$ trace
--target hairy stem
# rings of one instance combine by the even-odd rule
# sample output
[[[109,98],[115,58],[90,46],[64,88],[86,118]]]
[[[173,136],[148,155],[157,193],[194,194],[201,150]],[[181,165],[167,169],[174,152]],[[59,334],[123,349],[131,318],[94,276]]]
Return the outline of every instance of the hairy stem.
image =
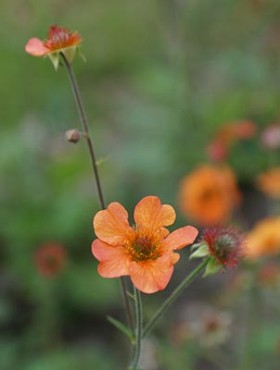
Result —
[[[76,103],[80,118],[85,134],[85,140],[86,140],[90,156],[94,175],[95,181],[97,188],[98,196],[102,210],[106,208],[102,190],[99,173],[92,141],[89,130],[89,126],[83,103],[77,82],[71,66],[64,54],[60,53],[62,59],[64,63],[67,70],[72,90]]]
[[[95,181],[99,200],[101,209],[105,209],[106,207],[103,194],[97,163],[92,140],[90,134],[88,121],[81,96],[77,81],[70,63],[69,62],[64,54],[61,51],[60,55],[63,62],[67,70],[72,90],[76,103],[80,118],[81,123],[85,134],[84,136],[87,144],[92,166]],[[125,288],[126,284],[126,280],[125,277],[121,277],[121,286],[124,303],[125,308],[127,316],[127,321],[132,331],[133,329],[133,324],[131,311],[130,304],[127,293]]]
[[[129,368],[129,370],[136,370],[139,362],[141,351],[142,334],[143,318],[142,308],[141,295],[139,291],[134,287],[135,305],[136,324],[135,331],[135,337],[136,339],[134,353],[132,362]]]

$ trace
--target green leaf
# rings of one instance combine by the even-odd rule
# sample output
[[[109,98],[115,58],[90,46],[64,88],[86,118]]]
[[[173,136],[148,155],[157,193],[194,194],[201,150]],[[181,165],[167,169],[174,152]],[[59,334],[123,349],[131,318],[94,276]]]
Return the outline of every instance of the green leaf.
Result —
[[[110,316],[107,316],[108,321],[129,338],[130,338],[131,342],[134,342],[134,336],[130,329],[124,324],[120,321]]]

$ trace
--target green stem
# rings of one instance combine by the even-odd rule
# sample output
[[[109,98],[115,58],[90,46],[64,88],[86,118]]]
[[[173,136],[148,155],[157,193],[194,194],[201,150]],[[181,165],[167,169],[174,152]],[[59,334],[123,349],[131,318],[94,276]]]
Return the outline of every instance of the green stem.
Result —
[[[84,107],[80,92],[76,78],[71,65],[64,54],[61,51],[60,55],[62,59],[67,70],[72,90],[76,103],[80,118],[81,123],[84,131],[84,136],[87,144],[92,166],[95,181],[97,188],[98,196],[101,208],[103,211],[106,207],[103,194],[100,178],[93,145],[93,142],[90,135],[89,126],[87,116]],[[125,286],[126,282],[125,277],[121,277],[121,286],[124,303],[127,319],[129,325],[131,330],[133,330],[132,314],[131,311],[130,304]]]
[[[91,160],[94,176],[97,188],[98,195],[100,203],[102,209],[106,208],[102,190],[99,173],[97,164],[96,163],[96,157],[94,152],[93,143],[90,135],[88,122],[80,92],[74,73],[70,64],[64,54],[61,52],[60,54],[63,61],[67,70],[72,90],[76,103],[83,129],[86,135],[85,136]]]
[[[127,277],[121,277],[120,281],[121,283],[121,289],[124,305],[127,317],[127,322],[132,332],[133,332],[134,325],[134,321],[133,316],[131,311],[131,307],[128,295],[127,281]]]
[[[136,339],[134,353],[132,362],[129,368],[129,370],[136,370],[137,368],[140,357],[141,351],[142,331],[143,321],[142,306],[140,290],[139,292],[134,286],[135,304],[136,325],[135,332],[135,337]]]
[[[174,290],[171,294],[160,307],[144,328],[143,333],[143,339],[149,333],[159,319],[171,305],[179,296],[183,291],[197,276],[206,266],[209,261],[209,258],[206,258],[188,275],[186,277]]]

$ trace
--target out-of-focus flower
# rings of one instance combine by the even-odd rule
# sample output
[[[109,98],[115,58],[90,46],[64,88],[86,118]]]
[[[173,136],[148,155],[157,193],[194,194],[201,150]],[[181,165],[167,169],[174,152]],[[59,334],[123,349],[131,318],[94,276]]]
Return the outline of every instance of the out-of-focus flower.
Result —
[[[135,226],[131,227],[128,222],[128,214],[124,207],[118,202],[111,203],[106,210],[99,211],[94,217],[93,224],[97,239],[92,244],[92,253],[99,262],[98,269],[99,274],[103,277],[112,278],[129,275],[136,288],[145,293],[153,293],[165,289],[173,273],[174,265],[180,258],[179,254],[173,252],[193,243],[199,231],[195,227],[189,226],[182,227],[170,233],[165,227],[174,223],[176,215],[172,206],[168,205],[162,205],[160,199],[155,196],[146,196],[135,206],[134,215]]]
[[[206,151],[209,158],[214,161],[221,161],[227,158],[230,146],[237,140],[246,140],[250,139],[255,136],[256,131],[256,127],[254,123],[250,121],[246,120],[242,120],[226,124],[219,128],[213,139],[207,147]]]
[[[272,256],[280,253],[280,217],[272,217],[270,218],[266,218],[258,222],[252,230],[248,234],[246,240],[247,240],[246,255],[247,259],[256,259],[260,257],[267,256]]]
[[[215,227],[207,229],[204,231],[200,242],[192,246],[192,251],[191,258],[199,258],[209,256],[211,257],[206,267],[204,276],[215,273],[224,268],[234,268],[239,262],[244,255],[244,235],[232,227],[223,228]]]
[[[171,333],[171,340],[176,345],[184,344],[188,341],[194,341],[203,347],[211,347],[218,346],[226,342],[230,335],[230,330],[232,323],[232,318],[230,313],[205,305],[196,304],[193,306],[189,306],[188,309],[184,309],[184,318],[180,318],[180,320],[177,324],[173,326]]]
[[[230,145],[235,140],[239,139],[243,140],[250,139],[255,135],[256,131],[256,127],[254,123],[250,121],[246,120],[244,120],[240,121],[232,122],[222,126],[218,131],[215,137],[226,145]]]
[[[35,263],[38,270],[40,274],[50,277],[55,275],[61,271],[65,263],[66,257],[66,253],[65,249],[62,245],[55,243],[46,243],[41,246],[36,250],[35,257]]]
[[[257,179],[257,184],[260,190],[264,192],[267,195],[274,198],[280,198],[280,167],[275,167],[259,175]]]
[[[60,27],[56,25],[52,25],[49,29],[48,36],[48,40],[42,40],[38,38],[31,38],[27,43],[25,47],[25,51],[29,54],[36,57],[40,57],[49,56],[56,70],[59,64],[60,58],[60,53],[63,53],[69,63],[72,61],[76,53],[78,46],[81,44],[82,40],[80,36],[77,32],[71,32],[66,28]]]
[[[199,167],[182,179],[179,196],[180,206],[184,214],[204,226],[212,226],[227,221],[233,210],[238,204],[240,200],[240,194],[237,187],[235,176],[229,167],[225,166],[221,167],[205,165]]]
[[[226,342],[230,335],[230,328],[232,321],[232,319],[229,313],[221,311],[213,311],[206,312],[200,319],[193,323],[192,322],[193,330],[201,345],[206,347],[217,346],[222,344]]]
[[[264,129],[261,135],[261,141],[263,146],[267,149],[276,149],[280,148],[280,124],[278,123],[279,124],[274,124],[270,125]]]
[[[215,139],[207,146],[206,151],[208,158],[216,162],[223,161],[227,158],[228,154],[228,147],[221,141],[217,139]]]
[[[238,121],[233,124],[235,135],[237,139],[246,140],[250,139],[254,137],[256,133],[256,126],[254,122],[246,120],[242,120],[244,121]]]

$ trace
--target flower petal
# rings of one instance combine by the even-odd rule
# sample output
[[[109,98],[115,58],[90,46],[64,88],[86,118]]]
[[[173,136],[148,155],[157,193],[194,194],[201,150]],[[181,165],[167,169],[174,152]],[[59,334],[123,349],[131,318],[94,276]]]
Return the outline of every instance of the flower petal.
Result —
[[[189,245],[193,243],[196,238],[198,234],[198,230],[194,227],[192,226],[186,226],[178,229],[174,231],[170,234],[167,237],[164,241],[165,245],[170,249],[173,250],[177,250]]]
[[[25,47],[25,51],[30,55],[40,57],[45,55],[48,54],[49,50],[49,49],[45,47],[43,41],[37,38],[31,38],[27,43]]]
[[[172,206],[168,205],[162,205],[160,199],[155,196],[146,196],[136,205],[134,213],[134,219],[137,226],[147,227],[149,230],[154,231],[165,226],[172,225],[175,221],[176,215],[174,210]]]
[[[111,245],[119,245],[124,243],[127,239],[131,239],[133,237],[134,233],[133,229],[129,226],[128,219],[128,214],[125,209],[119,202],[114,202],[109,205],[107,209],[99,211],[95,216],[93,220],[93,224],[96,236],[103,241]]]
[[[167,285],[173,273],[174,268],[173,265],[172,260],[169,255],[164,255],[156,260],[144,261],[139,263],[135,262],[131,262],[129,269],[129,273],[132,281],[136,288],[141,291],[148,294],[163,290]]]
[[[123,247],[117,247],[111,246],[97,239],[92,242],[92,252],[96,259],[100,262],[98,266],[98,270],[99,274],[103,277],[110,278],[120,277],[121,276],[128,275],[128,266],[130,261],[128,256]]]

